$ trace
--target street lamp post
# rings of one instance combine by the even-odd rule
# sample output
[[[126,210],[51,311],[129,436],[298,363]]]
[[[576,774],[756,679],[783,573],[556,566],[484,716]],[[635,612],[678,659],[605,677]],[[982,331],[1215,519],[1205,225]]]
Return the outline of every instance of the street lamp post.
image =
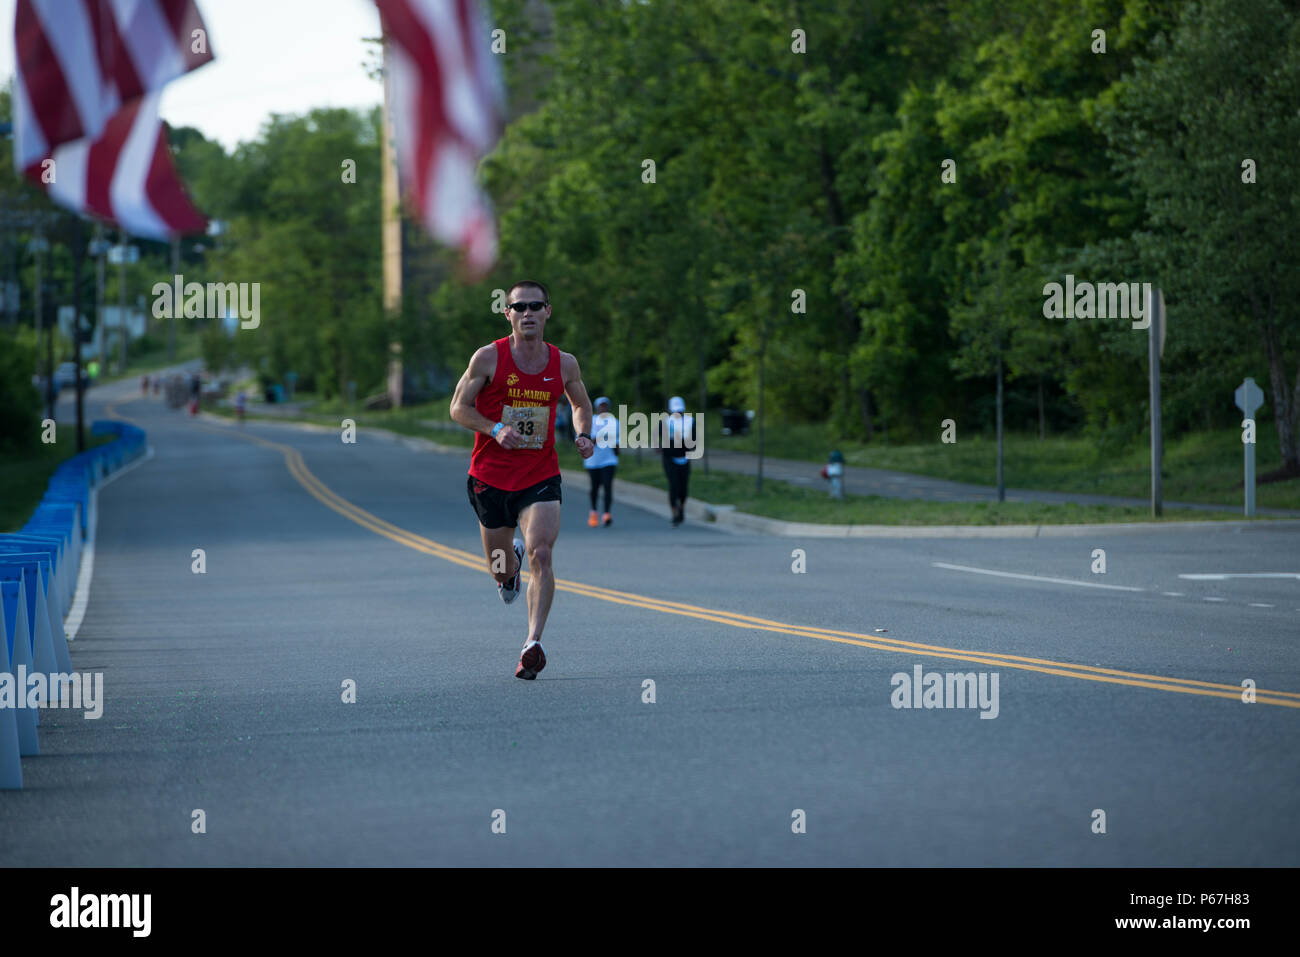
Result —
[[[105,329],[104,300],[105,272],[104,255],[108,247],[107,241],[104,237],[102,225],[96,224],[95,235],[88,247],[88,252],[96,260],[96,299],[95,304],[97,328],[100,332],[100,338],[102,343]]]
[[[34,322],[37,332],[37,352],[39,356],[42,341],[41,337],[43,325],[42,302],[42,267],[41,254],[49,250],[49,243],[39,231],[38,225],[38,231],[29,242],[27,248],[33,255],[35,271]]]
[[[73,261],[73,313],[72,324],[74,351],[76,402],[76,425],[77,449],[79,453],[85,451],[84,408],[84,388],[82,380],[82,335],[80,310],[81,306],[81,271],[83,254],[82,233],[82,221],[80,215],[73,218],[73,232],[71,246]]]

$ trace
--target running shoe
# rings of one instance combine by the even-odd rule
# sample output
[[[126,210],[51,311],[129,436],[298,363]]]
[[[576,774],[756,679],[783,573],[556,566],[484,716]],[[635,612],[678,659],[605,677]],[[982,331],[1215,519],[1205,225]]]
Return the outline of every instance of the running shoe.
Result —
[[[612,515],[608,512],[603,513],[603,522],[604,526],[610,526],[612,523]]]
[[[546,657],[540,641],[533,641],[525,644],[515,672],[515,677],[526,680],[533,680],[539,672],[545,668],[546,662]]]
[[[594,510],[589,512],[588,525],[594,528],[598,526],[598,519],[597,514]]]
[[[522,590],[521,572],[524,549],[522,541],[515,539],[512,546],[518,562],[516,574],[508,585],[498,583],[497,588],[502,601],[507,604],[511,603],[518,597]]]

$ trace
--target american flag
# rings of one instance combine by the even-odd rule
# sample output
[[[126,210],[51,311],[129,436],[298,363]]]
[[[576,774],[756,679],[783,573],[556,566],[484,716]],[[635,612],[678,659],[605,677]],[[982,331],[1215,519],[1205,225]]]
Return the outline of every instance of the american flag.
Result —
[[[411,207],[433,236],[443,242],[463,249],[470,276],[480,277],[495,263],[497,240],[491,205],[474,180],[478,162],[495,145],[504,122],[504,92],[487,31],[474,0],[377,0],[387,44],[386,68],[389,75],[399,171]]]
[[[168,151],[158,110],[159,93],[166,83],[213,59],[205,27],[193,0],[17,0],[15,19],[14,147],[16,167],[64,207],[104,219],[139,237],[161,239],[205,229],[206,221],[189,202]]]

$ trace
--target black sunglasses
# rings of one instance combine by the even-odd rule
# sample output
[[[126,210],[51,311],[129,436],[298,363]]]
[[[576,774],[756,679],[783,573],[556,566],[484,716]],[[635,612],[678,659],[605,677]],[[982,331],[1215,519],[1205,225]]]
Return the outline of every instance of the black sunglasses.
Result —
[[[508,305],[509,309],[517,313],[522,313],[527,310],[540,311],[546,307],[548,303],[544,301],[519,301]]]

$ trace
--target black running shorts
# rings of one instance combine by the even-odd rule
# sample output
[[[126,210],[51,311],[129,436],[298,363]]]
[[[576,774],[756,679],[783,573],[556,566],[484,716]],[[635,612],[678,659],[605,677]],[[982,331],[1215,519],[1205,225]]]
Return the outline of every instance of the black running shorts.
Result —
[[[489,485],[471,475],[467,477],[467,488],[468,496],[482,526],[489,529],[504,527],[517,528],[520,511],[532,504],[551,501],[562,502],[561,485],[561,476],[558,474],[527,488],[515,491],[505,491]]]

